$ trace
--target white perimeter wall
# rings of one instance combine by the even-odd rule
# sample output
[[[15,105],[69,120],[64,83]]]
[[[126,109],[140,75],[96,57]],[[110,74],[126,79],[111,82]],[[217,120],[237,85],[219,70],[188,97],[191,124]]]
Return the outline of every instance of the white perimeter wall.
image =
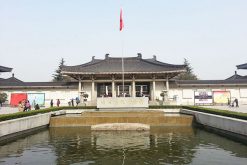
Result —
[[[185,87],[174,88],[174,87],[169,89],[168,97],[170,102],[172,102],[172,104],[179,105],[194,105],[194,92],[197,91],[207,90],[210,91],[230,91],[231,95],[232,98],[236,98],[239,100],[239,104],[247,104],[247,86],[245,87],[233,87],[229,86],[229,87]],[[166,90],[166,86],[165,82],[156,82],[156,87],[155,96],[156,100],[162,100],[162,97],[160,96],[160,92],[161,94],[162,90]]]
[[[0,92],[4,92],[7,93],[8,97],[7,100],[7,104],[11,103],[10,102],[11,93],[45,93],[45,107],[49,107],[50,105],[50,100],[53,99],[54,105],[55,107],[56,105],[56,100],[59,99],[61,103],[60,106],[67,106],[69,101],[73,98],[76,99],[74,98],[78,97],[78,90],[76,89],[45,89],[47,90],[41,89],[25,89],[17,90],[19,89],[13,90],[2,90],[1,88]]]
[[[180,105],[194,105],[194,92],[197,91],[205,90],[214,91],[230,91],[231,93],[231,97],[235,97],[239,100],[239,104],[247,104],[247,87],[221,87],[223,88],[215,87],[208,87],[204,88],[200,87],[201,88],[193,87],[189,88],[189,87],[184,88],[180,87],[181,88],[170,88],[169,93],[169,100],[173,103],[171,104]],[[0,92],[4,92],[7,93],[8,97],[8,102],[6,102],[9,103],[11,93],[45,93],[45,106],[48,107],[50,106],[50,100],[53,99],[54,101],[54,105],[56,105],[56,100],[60,98],[61,104],[61,106],[66,106],[71,99],[74,98],[74,99],[79,96],[78,91],[78,89],[32,89],[10,90],[6,90],[0,89]],[[156,100],[162,100],[162,98],[160,94],[166,87],[164,83],[162,82],[156,82],[156,87],[155,96]],[[83,88],[81,89],[89,95],[89,96],[87,100],[91,102],[92,98],[91,96],[92,90],[91,91],[92,84],[91,83],[83,83]],[[96,83],[95,84],[94,95],[94,99],[92,100],[96,100],[97,93],[96,88],[97,90]],[[152,92],[152,88],[151,91],[149,92]]]

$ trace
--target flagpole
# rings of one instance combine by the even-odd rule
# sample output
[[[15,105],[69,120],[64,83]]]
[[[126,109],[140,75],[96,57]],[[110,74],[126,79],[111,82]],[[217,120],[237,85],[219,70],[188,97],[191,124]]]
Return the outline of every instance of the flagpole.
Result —
[[[124,51],[124,47],[123,49],[124,45],[123,34],[122,36],[122,46],[121,44],[122,48],[122,78],[123,90],[122,88],[123,97],[125,97],[124,84],[124,57],[123,59]]]
[[[124,84],[124,56],[123,58],[124,54],[124,37],[123,39],[124,35],[122,34],[121,38],[122,36],[121,50],[122,49],[121,51],[122,55],[122,91],[123,97],[125,97]],[[124,25],[122,15],[122,9],[121,7],[120,14],[120,33],[123,29]]]

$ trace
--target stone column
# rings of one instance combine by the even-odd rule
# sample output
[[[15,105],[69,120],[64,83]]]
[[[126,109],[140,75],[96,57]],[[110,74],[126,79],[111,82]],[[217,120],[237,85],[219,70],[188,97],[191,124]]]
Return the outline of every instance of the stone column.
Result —
[[[115,86],[115,80],[113,76],[112,79],[112,97],[115,98],[116,97]]]
[[[78,97],[81,98],[82,86],[82,82],[81,77],[78,77]]]
[[[107,85],[105,91],[106,89],[106,94],[108,97],[109,94],[108,87]]]
[[[117,87],[118,96],[120,93],[119,84]]]
[[[135,77],[133,75],[132,82],[132,97],[136,97],[136,92],[135,81]]]
[[[167,100],[169,97],[169,77],[167,76],[166,80],[166,84],[167,96]]]
[[[152,101],[155,101],[155,93],[156,89],[154,88],[156,88],[155,77],[153,77],[153,81],[152,82],[153,86],[152,97]]]
[[[94,99],[94,93],[95,83],[93,77],[92,79],[92,83],[91,96],[91,101],[95,100]]]

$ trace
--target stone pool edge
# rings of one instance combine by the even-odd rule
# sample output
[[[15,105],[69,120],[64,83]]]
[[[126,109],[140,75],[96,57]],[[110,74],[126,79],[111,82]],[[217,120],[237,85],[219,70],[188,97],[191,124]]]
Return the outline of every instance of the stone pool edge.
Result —
[[[181,109],[180,112],[181,114],[192,115],[194,116],[195,121],[198,126],[205,128],[205,129],[217,134],[222,135],[233,140],[239,141],[244,143],[247,144],[247,121],[245,120],[239,119],[223,116],[212,114],[206,113],[190,110],[185,109]]]
[[[189,110],[185,109],[177,110],[179,109],[174,110],[174,109],[169,110],[165,109],[159,109],[161,111],[168,113],[175,112],[179,112],[182,114],[193,115],[196,123],[200,125],[209,130],[222,135],[226,135],[230,137],[234,140],[235,137],[243,141],[243,140],[247,142],[247,121],[239,119],[217,115]],[[67,114],[76,113],[80,113],[87,110],[62,110],[53,112],[26,117],[11,120],[0,122],[0,141],[6,140],[6,139],[24,134],[27,132],[31,132],[35,130],[41,129],[49,126],[51,116],[57,116]]]

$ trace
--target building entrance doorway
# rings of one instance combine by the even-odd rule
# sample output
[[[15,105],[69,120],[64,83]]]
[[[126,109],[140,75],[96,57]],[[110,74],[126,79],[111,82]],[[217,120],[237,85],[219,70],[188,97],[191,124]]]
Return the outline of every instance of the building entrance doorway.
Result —
[[[124,86],[124,88],[122,84],[117,84],[117,90],[116,93],[117,91],[117,96],[120,97],[131,97],[131,89],[132,89],[130,84],[128,83],[127,82]]]
[[[97,97],[112,97],[112,87],[111,83],[98,83],[97,86]]]
[[[136,97],[150,97],[150,83],[136,83],[136,87],[135,85],[136,91]]]

